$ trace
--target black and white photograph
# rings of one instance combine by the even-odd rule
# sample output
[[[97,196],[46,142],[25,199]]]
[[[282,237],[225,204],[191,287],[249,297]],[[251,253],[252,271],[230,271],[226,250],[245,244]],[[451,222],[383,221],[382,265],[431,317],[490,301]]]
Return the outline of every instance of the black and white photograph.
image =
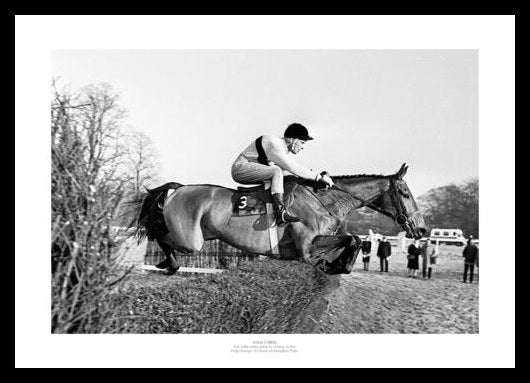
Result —
[[[515,75],[514,16],[444,17],[281,16],[155,17],[56,17],[41,47],[27,36],[30,22],[47,22],[47,17],[19,17],[19,49],[16,53],[16,162],[15,166],[16,238],[15,351],[17,366],[159,367],[172,362],[174,367],[315,367],[317,359],[321,367],[477,367],[487,363],[480,353],[497,343],[505,355],[498,365],[515,365],[514,137]],[[40,352],[68,347],[91,357],[32,360],[39,351],[27,349],[31,333],[41,338]],[[375,34],[370,44],[348,39],[365,26],[391,29],[391,23],[408,24],[401,32],[410,42],[385,33]],[[490,42],[487,25],[498,21],[497,36],[507,41]],[[142,39],[134,27],[140,20],[154,27]],[[383,363],[375,357],[384,349],[396,356]],[[42,64],[38,74],[30,85],[25,73]],[[460,35],[471,25],[485,37]],[[99,22],[100,29],[92,36],[82,27]],[[420,26],[425,28],[425,36],[406,33]],[[295,25],[308,36],[285,33]],[[442,25],[453,24],[452,36],[444,35]],[[59,33],[60,26],[73,29],[70,38]],[[267,24],[278,29],[269,36],[262,34]],[[194,40],[181,31],[200,31]],[[317,19],[326,31],[310,28]],[[27,94],[29,85],[39,88],[38,94]],[[39,98],[37,109],[27,108],[33,100]],[[122,28],[119,33],[106,35],[114,26]],[[48,61],[29,61],[32,54]],[[30,335],[22,327],[31,320]],[[147,348],[160,347],[151,357]],[[245,27],[249,34],[234,33]]]

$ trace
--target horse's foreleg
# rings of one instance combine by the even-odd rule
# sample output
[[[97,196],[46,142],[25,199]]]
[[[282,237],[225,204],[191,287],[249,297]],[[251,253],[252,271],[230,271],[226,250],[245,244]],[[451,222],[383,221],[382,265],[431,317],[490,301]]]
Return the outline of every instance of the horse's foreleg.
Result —
[[[359,253],[361,249],[361,244],[362,242],[358,236],[353,236],[354,240],[350,246],[345,248],[343,252],[338,258],[335,265],[336,269],[340,270],[344,273],[349,274],[351,271]]]
[[[360,248],[361,241],[358,236],[344,235],[318,235],[313,240],[307,251],[307,253],[304,257],[309,263],[328,274],[350,273]]]

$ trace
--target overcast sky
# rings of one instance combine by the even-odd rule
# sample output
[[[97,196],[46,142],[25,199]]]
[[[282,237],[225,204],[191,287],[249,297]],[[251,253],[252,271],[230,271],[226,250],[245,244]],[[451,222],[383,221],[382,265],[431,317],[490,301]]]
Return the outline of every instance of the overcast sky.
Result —
[[[415,196],[451,182],[459,183],[478,176],[478,56],[476,50],[61,50],[52,52],[52,73],[74,89],[91,84],[106,82],[120,95],[120,105],[129,111],[125,126],[141,130],[151,137],[160,156],[162,182],[209,183],[235,187],[229,172],[232,162],[249,143],[262,134],[282,135],[288,124],[295,122],[303,123],[314,138],[298,157],[301,163],[318,171],[327,170],[336,175],[365,173],[388,174],[396,172],[404,161],[410,166],[405,178]]]

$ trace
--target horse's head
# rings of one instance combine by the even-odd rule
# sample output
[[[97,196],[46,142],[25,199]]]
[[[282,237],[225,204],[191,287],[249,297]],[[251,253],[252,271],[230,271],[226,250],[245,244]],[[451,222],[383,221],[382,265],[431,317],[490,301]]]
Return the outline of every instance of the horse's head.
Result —
[[[409,188],[403,179],[408,169],[407,164],[403,164],[397,173],[388,177],[389,184],[387,189],[376,199],[368,204],[369,207],[391,218],[406,231],[406,236],[410,238],[420,239],[426,232],[426,226],[423,217],[420,212]]]

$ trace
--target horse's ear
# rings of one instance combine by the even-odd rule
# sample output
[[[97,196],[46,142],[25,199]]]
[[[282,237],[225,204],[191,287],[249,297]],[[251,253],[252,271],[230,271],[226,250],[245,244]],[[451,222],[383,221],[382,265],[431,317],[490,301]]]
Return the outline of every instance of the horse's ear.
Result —
[[[408,168],[409,168],[406,163],[402,165],[401,166],[396,174],[396,176],[398,179],[402,179],[407,173]]]
[[[408,169],[408,166],[406,166],[406,163],[403,163],[403,164],[397,173],[397,178],[402,179],[406,173]]]

